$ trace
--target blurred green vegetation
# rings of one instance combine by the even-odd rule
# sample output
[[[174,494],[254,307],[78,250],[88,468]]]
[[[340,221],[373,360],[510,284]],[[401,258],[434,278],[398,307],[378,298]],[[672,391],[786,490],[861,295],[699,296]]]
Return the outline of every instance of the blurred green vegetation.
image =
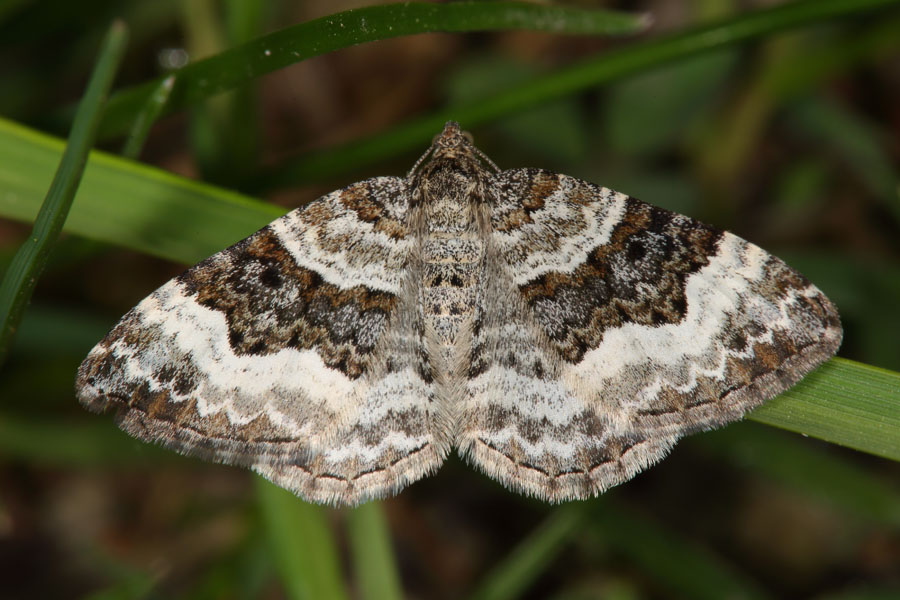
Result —
[[[666,462],[600,499],[554,507],[515,496],[456,461],[394,499],[347,511],[312,506],[240,470],[198,463],[135,441],[116,430],[110,419],[83,414],[71,393],[75,369],[85,354],[124,311],[180,269],[159,258],[189,265],[319,194],[371,174],[405,172],[447,118],[459,119],[500,166],[542,166],[589,179],[729,229],[786,258],[837,301],[846,330],[842,357],[753,415],[754,419],[896,459],[900,450],[900,357],[900,188],[898,184],[900,2],[884,0],[815,0],[753,10],[728,0],[627,3],[578,2],[582,8],[631,9],[631,16],[500,2],[382,6],[320,18],[363,3],[216,2],[19,0],[0,4],[0,216],[0,265],[5,273],[29,230],[62,154],[70,116],[113,16],[129,22],[132,40],[102,132],[106,153],[93,154],[61,238],[47,264],[0,376],[0,551],[5,597],[182,598],[519,598],[768,597],[883,598],[900,596],[900,493],[897,464],[751,422],[687,439]],[[426,31],[482,31],[477,34],[409,36]],[[186,52],[190,66],[169,71]],[[337,52],[355,43],[398,37]]]
[[[103,108],[127,43],[127,29],[121,21],[116,21],[110,28],[83,99],[74,120],[70,137],[47,196],[35,218],[32,232],[13,257],[0,283],[0,365],[5,363],[26,307],[64,225],[77,190],[92,148],[97,128],[103,115]]]

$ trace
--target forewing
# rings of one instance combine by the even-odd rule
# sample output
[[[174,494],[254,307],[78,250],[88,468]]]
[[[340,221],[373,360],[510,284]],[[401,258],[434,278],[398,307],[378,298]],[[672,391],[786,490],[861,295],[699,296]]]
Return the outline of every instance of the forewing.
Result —
[[[731,421],[789,387],[835,352],[842,336],[836,309],[818,289],[778,259],[738,237],[592,184],[544,171],[523,169],[497,174],[491,192],[493,198],[491,263],[499,265],[485,292],[482,324],[476,335],[475,353],[458,443],[476,463],[508,485],[552,501],[589,497],[625,480],[661,458],[680,436]]]
[[[440,465],[447,448],[446,435],[435,423],[430,372],[414,317],[415,297],[406,271],[411,243],[406,224],[407,197],[403,180],[385,177],[368,180],[328,195],[277,220],[250,237],[204,261],[162,286],[128,313],[92,351],[81,366],[76,386],[81,402],[94,411],[117,408],[119,425],[137,438],[160,443],[190,455],[250,467],[308,499],[320,502],[353,503],[392,492]]]

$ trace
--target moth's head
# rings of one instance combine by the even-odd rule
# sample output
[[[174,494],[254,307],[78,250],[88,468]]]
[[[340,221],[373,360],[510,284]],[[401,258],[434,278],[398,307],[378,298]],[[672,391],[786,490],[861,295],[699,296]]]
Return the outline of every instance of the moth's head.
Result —
[[[445,126],[442,132],[434,137],[432,141],[432,147],[436,153],[442,150],[450,152],[473,148],[473,140],[472,135],[468,132],[461,130],[459,124],[454,121],[448,121]]]
[[[474,146],[471,134],[462,130],[456,121],[448,121],[441,133],[433,137],[431,148],[419,159],[410,172],[410,176],[416,173],[430,172],[437,168],[457,168],[461,171],[468,172],[483,169],[485,164],[495,171],[499,171],[495,164]]]

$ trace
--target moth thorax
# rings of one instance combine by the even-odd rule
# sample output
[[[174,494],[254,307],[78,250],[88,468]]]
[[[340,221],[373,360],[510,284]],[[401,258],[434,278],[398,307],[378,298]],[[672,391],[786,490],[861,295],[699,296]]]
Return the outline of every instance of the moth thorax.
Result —
[[[430,175],[424,188],[424,214],[427,230],[433,232],[457,233],[472,230],[474,226],[475,206],[478,200],[478,186],[474,184],[472,179],[459,171],[450,169],[435,171]]]

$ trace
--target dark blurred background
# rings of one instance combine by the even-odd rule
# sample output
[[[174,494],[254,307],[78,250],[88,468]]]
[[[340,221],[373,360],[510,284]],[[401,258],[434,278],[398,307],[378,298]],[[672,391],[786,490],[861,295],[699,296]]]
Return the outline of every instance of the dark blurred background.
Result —
[[[839,306],[846,333],[840,356],[900,371],[900,9],[823,23],[692,57],[471,128],[477,145],[501,167],[538,166],[581,177],[730,230],[786,259],[823,289]],[[481,588],[504,562],[546,528],[559,527],[560,537],[521,598],[676,598],[688,596],[770,598],[900,598],[900,517],[897,463],[748,422],[684,441],[666,461],[599,500],[559,508],[520,498],[453,458],[440,472],[383,504],[404,589],[412,598],[459,598]],[[0,373],[0,598],[286,598],[261,518],[254,476],[245,471],[177,457],[120,435],[110,418],[86,414],[71,390],[75,370],[86,352],[127,309],[185,267],[116,247],[65,235],[39,285],[14,354]],[[302,62],[255,81],[251,87],[160,120],[139,159],[163,169],[294,208],[338,187],[377,174],[404,174],[426,146],[361,168],[274,189],[258,176],[296,156],[373,135],[441,107],[471,102],[588,57],[696,25],[779,4],[770,0],[583,1],[571,5],[645,12],[654,18],[649,31],[617,39],[525,32],[419,35],[361,45]],[[113,17],[125,17],[133,36],[116,87],[145,82],[187,59],[196,60],[263,33],[372,2],[274,1],[243,13],[239,1],[0,1],[0,117],[66,137],[58,114],[82,94],[101,39]],[[31,228],[0,217],[0,266],[5,266]],[[345,562],[349,562],[343,511],[323,510]],[[847,499],[820,492],[840,475]],[[117,152],[120,140],[101,140],[100,147]]]

